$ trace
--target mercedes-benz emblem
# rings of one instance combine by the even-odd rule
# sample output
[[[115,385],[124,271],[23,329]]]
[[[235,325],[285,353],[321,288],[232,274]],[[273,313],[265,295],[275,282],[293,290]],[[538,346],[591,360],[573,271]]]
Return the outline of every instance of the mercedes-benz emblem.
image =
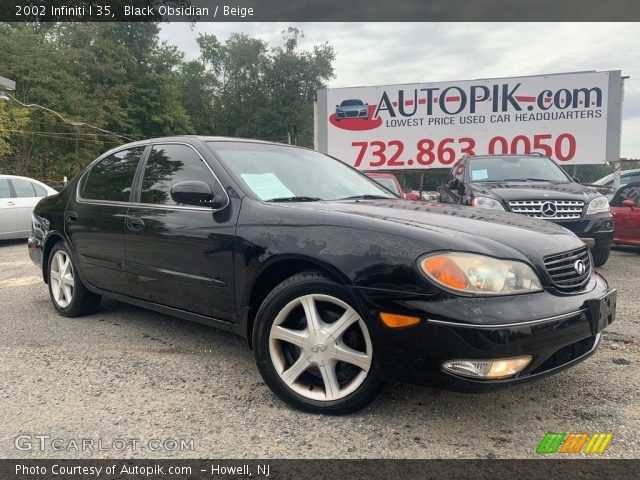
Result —
[[[574,269],[578,275],[582,276],[585,272],[586,271],[586,267],[585,263],[581,260],[577,260],[574,264]]]
[[[325,344],[319,343],[320,344],[316,344],[311,347],[311,351],[314,353],[317,353],[326,351],[327,347]]]
[[[546,202],[544,203],[543,203],[541,208],[543,216],[550,217],[555,216],[557,212],[557,206],[552,202]]]

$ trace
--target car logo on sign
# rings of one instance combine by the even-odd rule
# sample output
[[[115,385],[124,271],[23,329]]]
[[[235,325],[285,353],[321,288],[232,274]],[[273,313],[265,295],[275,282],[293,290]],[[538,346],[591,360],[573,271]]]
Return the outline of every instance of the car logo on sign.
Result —
[[[557,208],[555,204],[551,202],[545,202],[542,206],[542,212],[543,216],[550,217],[555,216],[557,212]]]
[[[577,260],[574,264],[574,269],[578,275],[582,276],[586,271],[586,266],[582,260]]]

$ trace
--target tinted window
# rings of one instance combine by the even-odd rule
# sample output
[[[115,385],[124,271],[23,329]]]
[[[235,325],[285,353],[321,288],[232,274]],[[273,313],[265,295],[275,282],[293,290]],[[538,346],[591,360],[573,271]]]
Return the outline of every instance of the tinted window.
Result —
[[[9,184],[7,179],[0,179],[0,198],[10,198],[11,196]]]
[[[154,145],[145,168],[142,186],[141,203],[148,203],[170,205],[176,205],[170,194],[171,189],[176,183],[186,181],[201,181],[210,185],[213,191],[215,188],[213,175],[202,159],[192,148],[185,145],[169,145]]]
[[[17,198],[32,197],[36,197],[36,193],[31,182],[24,180],[16,179],[12,179],[12,183],[14,187],[16,194]]]
[[[136,169],[145,147],[138,147],[130,149],[119,151],[105,158],[93,166],[85,180],[82,192],[82,197],[86,199],[114,201],[120,201],[124,202],[128,201]]]
[[[362,101],[361,100],[353,99],[351,100],[345,100],[341,102],[340,106],[362,106],[364,105]]]

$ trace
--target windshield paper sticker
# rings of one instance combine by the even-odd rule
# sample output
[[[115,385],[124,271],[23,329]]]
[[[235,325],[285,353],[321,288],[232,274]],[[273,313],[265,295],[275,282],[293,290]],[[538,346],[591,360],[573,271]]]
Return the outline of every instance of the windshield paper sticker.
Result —
[[[250,189],[262,200],[266,200],[278,198],[292,197],[296,195],[288,189],[274,173],[262,173],[260,174],[241,174],[242,179],[246,182]]]
[[[488,173],[487,169],[483,169],[479,170],[474,170],[471,172],[472,180],[476,181],[479,180],[484,180],[488,178]]]

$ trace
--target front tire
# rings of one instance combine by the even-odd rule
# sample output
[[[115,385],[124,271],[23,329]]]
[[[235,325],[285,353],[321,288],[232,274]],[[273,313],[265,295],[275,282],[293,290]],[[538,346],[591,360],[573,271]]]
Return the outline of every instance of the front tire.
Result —
[[[257,366],[264,380],[274,393],[291,406],[308,412],[332,414],[345,414],[354,412],[366,406],[380,393],[381,386],[373,359],[373,348],[366,324],[356,309],[354,300],[345,288],[320,273],[314,272],[304,272],[291,277],[280,284],[265,298],[257,314],[253,337]]]
[[[53,247],[48,259],[48,285],[50,297],[54,307],[58,313],[66,317],[75,317],[93,313],[100,307],[101,296],[93,293],[86,289],[79,276],[68,247],[65,242],[59,242]]]
[[[601,247],[597,248],[594,248],[591,253],[592,253],[593,262],[595,267],[600,267],[605,265],[610,255],[610,247]]]

